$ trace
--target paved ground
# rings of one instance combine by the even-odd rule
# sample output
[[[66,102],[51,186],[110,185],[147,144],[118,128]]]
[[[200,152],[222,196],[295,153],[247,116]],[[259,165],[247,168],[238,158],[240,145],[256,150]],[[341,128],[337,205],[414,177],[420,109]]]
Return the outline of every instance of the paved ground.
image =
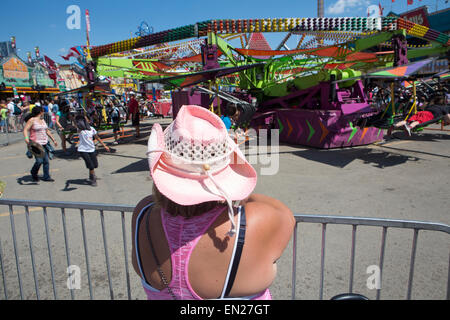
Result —
[[[279,159],[279,171],[274,175],[260,174],[270,165],[254,164],[260,176],[255,192],[267,194],[283,200],[296,214],[354,216],[431,221],[449,224],[450,135],[445,132],[428,130],[407,139],[402,132],[395,133],[396,138],[385,144],[333,150],[321,150],[282,144],[272,160]],[[100,150],[98,175],[101,179],[97,188],[85,184],[88,173],[82,160],[75,156],[66,156],[59,152],[51,163],[51,175],[57,181],[33,183],[29,174],[33,161],[25,157],[25,145],[20,135],[11,145],[0,147],[0,179],[8,184],[3,198],[90,202],[134,205],[142,198],[150,193],[152,184],[145,155],[147,140],[152,121],[148,120],[143,122],[143,138],[128,137],[110,153]],[[447,234],[427,231],[419,233],[416,262],[414,272],[413,299],[443,299],[446,295],[450,241]],[[405,299],[410,268],[409,262],[413,232],[399,229],[388,229],[386,241],[381,298]],[[318,224],[300,224],[298,232],[296,298],[316,300],[319,296],[322,226]],[[349,291],[351,239],[352,227],[327,225],[323,297],[328,300],[332,295]],[[381,230],[373,227],[360,227],[356,234],[356,256],[354,268],[353,290],[374,299],[377,291],[368,289],[367,280],[371,274],[366,272],[369,265],[380,265]],[[88,255],[94,286],[94,298],[108,298],[110,294],[99,218],[97,213],[86,213],[87,237],[90,246]],[[32,238],[41,298],[53,298],[47,246],[41,209],[30,208]],[[106,215],[106,225],[114,298],[126,298],[121,221],[119,216]],[[49,209],[49,226],[52,238],[52,252],[55,263],[56,290],[59,299],[71,298],[66,286],[66,270],[67,264],[60,212]],[[19,299],[17,271],[10,231],[11,225],[7,207],[0,206],[0,233],[8,298]],[[19,207],[14,216],[23,282],[23,294],[26,299],[36,298],[28,249],[27,224],[23,211]],[[68,211],[67,230],[69,236],[71,264],[79,265],[82,272],[82,289],[75,291],[75,298],[89,298],[79,213],[73,214]],[[278,263],[278,276],[271,289],[275,299],[291,299],[292,242]],[[132,298],[144,298],[137,276],[130,270]],[[130,244],[129,218],[126,225],[128,248]],[[4,298],[4,288],[0,286],[0,299]],[[158,120],[167,124],[170,120]]]

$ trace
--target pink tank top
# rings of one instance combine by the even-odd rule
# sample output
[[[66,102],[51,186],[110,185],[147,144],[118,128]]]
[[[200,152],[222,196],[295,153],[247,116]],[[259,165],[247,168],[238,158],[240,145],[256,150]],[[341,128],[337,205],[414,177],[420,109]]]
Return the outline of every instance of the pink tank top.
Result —
[[[190,284],[188,277],[188,269],[190,256],[201,237],[221,213],[223,209],[219,207],[199,216],[189,218],[189,219],[179,216],[173,217],[162,209],[161,214],[162,222],[171,253],[172,275],[169,286],[176,297],[180,300],[203,300],[195,292]],[[144,214],[151,205],[147,205],[140,213],[136,222],[135,242],[137,260],[141,273],[142,284],[149,300],[172,300],[173,298],[167,288],[160,290],[153,288],[142,276],[143,275],[138,244],[138,233],[140,222]],[[271,300],[272,298],[268,288],[262,292],[253,296],[245,297],[240,297],[237,299],[266,300]]]
[[[31,125],[30,134],[30,140],[31,140],[41,145],[46,145],[48,142],[47,129],[48,129],[47,125],[44,120],[43,122],[42,120],[38,121],[34,120],[32,127]]]

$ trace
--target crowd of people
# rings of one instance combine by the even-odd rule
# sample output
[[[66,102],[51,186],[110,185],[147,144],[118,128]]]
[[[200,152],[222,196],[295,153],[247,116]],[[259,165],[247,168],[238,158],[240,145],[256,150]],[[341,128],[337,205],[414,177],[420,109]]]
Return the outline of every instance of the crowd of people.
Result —
[[[8,98],[5,100],[0,100],[0,112],[1,116],[0,129],[0,133],[15,133],[20,132],[24,129],[26,116],[30,114],[35,106],[39,106],[43,108],[44,112],[44,119],[50,128],[54,130],[54,119],[56,114],[59,110],[58,101],[55,99],[50,99],[23,100],[20,98]]]
[[[10,98],[0,101],[0,133],[14,134],[22,132],[27,149],[26,154],[30,159],[35,158],[35,162],[30,172],[33,182],[44,181],[55,181],[50,175],[50,162],[56,149],[59,145],[55,137],[59,135],[61,148],[65,155],[73,154],[67,150],[67,144],[74,135],[78,136],[77,152],[84,161],[89,172],[89,182],[94,186],[98,185],[94,170],[98,167],[94,140],[96,140],[109,152],[109,147],[100,139],[98,132],[103,124],[107,128],[112,128],[114,138],[113,145],[119,144],[120,140],[119,129],[125,122],[130,121],[135,130],[135,137],[140,137],[140,122],[143,118],[153,116],[154,107],[151,101],[142,98],[138,100],[132,91],[126,104],[122,103],[118,98],[108,97],[102,100],[93,98],[86,100],[84,106],[78,102],[76,98],[63,98],[59,97],[34,100]],[[38,172],[42,165],[43,169],[43,177],[39,179]]]

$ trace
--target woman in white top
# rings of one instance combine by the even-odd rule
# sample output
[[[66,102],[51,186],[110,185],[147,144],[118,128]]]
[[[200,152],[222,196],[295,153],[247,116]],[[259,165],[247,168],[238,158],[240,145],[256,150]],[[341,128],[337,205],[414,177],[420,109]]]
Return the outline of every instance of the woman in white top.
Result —
[[[31,118],[27,121],[23,132],[27,146],[30,142],[30,140],[35,142],[43,146],[45,151],[44,157],[35,157],[35,163],[32,168],[31,171],[32,178],[34,182],[39,181],[38,174],[41,165],[43,165],[44,176],[42,180],[51,182],[55,181],[50,177],[49,170],[49,153],[50,147],[48,144],[48,138],[49,136],[56,146],[58,145],[47,126],[46,122],[43,120],[44,114],[43,108],[39,106],[35,106],[32,111]]]
[[[75,119],[76,125],[78,129],[79,141],[78,147],[77,149],[80,155],[83,159],[89,171],[89,180],[92,186],[97,186],[97,181],[95,174],[95,169],[98,168],[98,163],[94,141],[94,138],[97,139],[108,152],[110,151],[109,147],[105,145],[98,135],[96,130],[90,126],[86,118],[82,116],[77,116]]]

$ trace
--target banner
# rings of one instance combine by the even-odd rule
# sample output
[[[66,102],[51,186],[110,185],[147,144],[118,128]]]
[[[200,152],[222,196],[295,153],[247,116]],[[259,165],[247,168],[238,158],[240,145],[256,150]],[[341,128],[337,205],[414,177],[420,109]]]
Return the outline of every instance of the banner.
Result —
[[[417,9],[400,15],[400,17],[411,22],[422,25],[424,26],[429,27],[429,23],[427,18],[428,14],[427,10],[422,7]]]
[[[44,54],[45,67],[47,68],[49,76],[52,80],[54,80],[56,86],[56,82],[58,74],[58,68],[56,64],[52,59],[45,55]]]
[[[48,56],[44,55],[44,59],[47,67],[48,69],[56,71],[58,68],[58,67],[54,61],[50,58]]]
[[[3,64],[3,74],[4,78],[24,79],[28,79],[29,78],[29,74],[27,66],[22,62],[18,59],[14,57],[13,57]]]

